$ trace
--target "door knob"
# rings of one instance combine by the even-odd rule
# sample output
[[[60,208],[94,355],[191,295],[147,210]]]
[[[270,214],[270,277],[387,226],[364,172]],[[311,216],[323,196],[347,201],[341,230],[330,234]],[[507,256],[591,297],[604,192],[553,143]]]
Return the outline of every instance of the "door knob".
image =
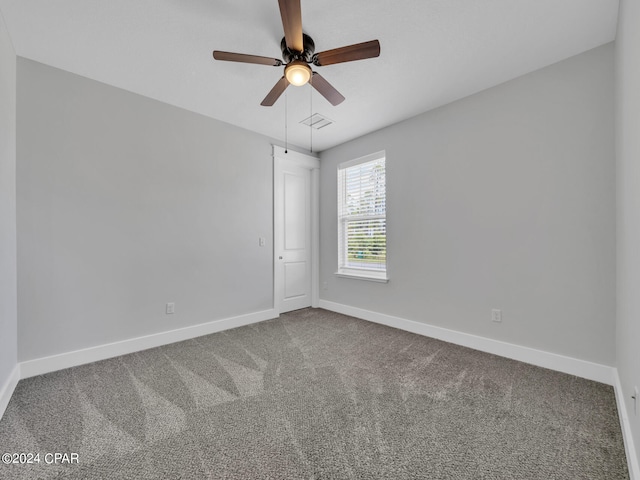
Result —
[[[279,259],[281,260],[284,258],[281,256],[279,256]]]

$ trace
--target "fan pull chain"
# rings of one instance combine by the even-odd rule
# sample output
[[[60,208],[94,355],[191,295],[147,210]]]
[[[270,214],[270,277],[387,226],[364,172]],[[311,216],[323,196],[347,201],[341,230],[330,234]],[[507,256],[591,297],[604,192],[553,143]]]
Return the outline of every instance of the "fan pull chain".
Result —
[[[313,124],[312,120],[313,112],[312,102],[313,94],[312,82],[313,74],[312,72],[309,82],[310,88],[309,86],[310,92],[310,115],[309,119],[310,145],[310,153],[314,152],[313,151],[313,145],[312,140],[313,132],[312,134],[313,129],[312,124]]]
[[[285,154],[288,153],[288,145],[287,128],[288,130],[287,123],[287,104],[288,104],[287,100],[288,96],[286,91],[285,93]]]

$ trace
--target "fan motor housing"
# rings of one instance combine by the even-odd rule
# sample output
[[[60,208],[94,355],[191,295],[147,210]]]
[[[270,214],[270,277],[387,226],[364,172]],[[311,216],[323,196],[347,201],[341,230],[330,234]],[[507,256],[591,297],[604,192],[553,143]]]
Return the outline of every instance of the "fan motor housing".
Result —
[[[288,48],[286,44],[286,40],[283,36],[281,43],[282,56],[285,63],[289,63],[296,60],[301,60],[309,64],[312,60],[313,55],[315,51],[315,43],[311,37],[303,33],[303,51],[299,52],[293,51]]]

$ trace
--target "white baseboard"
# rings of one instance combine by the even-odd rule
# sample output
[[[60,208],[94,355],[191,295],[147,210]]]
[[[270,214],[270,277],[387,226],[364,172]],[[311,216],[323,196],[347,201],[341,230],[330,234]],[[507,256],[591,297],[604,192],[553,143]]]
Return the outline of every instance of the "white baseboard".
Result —
[[[4,383],[0,389],[0,419],[2,418],[17,384],[20,379],[20,368],[19,364],[16,364],[9,376]]]
[[[319,306],[324,309],[385,325],[489,353],[513,359],[526,363],[596,381],[610,385],[614,384],[613,367],[582,360],[531,348],[452,330],[402,318],[358,308],[325,300],[320,300]]]
[[[130,339],[50,356],[21,362],[20,367],[20,378],[25,378],[110,358],[189,339],[278,317],[275,309],[261,311],[209,322],[197,325]]]
[[[635,448],[629,420],[627,413],[625,398],[617,369],[614,369],[614,387],[617,404],[619,418],[623,436],[629,471],[630,480],[640,480],[640,468]]]

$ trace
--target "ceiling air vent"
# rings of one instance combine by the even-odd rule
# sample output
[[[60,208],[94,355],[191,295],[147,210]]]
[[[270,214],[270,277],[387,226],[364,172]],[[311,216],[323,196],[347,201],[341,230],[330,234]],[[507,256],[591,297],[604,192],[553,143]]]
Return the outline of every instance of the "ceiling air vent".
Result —
[[[310,126],[315,129],[318,130],[327,126],[333,123],[333,121],[327,118],[320,114],[317,113],[301,121],[300,123],[305,125]]]

